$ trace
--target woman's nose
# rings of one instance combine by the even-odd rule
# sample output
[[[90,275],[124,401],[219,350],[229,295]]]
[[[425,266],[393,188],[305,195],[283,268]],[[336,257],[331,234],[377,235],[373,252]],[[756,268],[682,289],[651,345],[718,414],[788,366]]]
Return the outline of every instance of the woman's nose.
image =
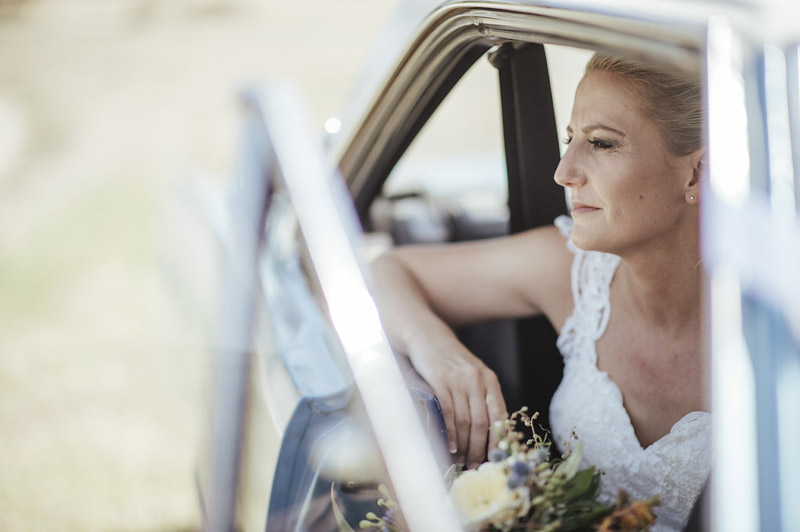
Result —
[[[585,177],[575,159],[574,150],[569,147],[563,155],[554,173],[554,178],[555,182],[563,187],[578,186],[585,182]]]

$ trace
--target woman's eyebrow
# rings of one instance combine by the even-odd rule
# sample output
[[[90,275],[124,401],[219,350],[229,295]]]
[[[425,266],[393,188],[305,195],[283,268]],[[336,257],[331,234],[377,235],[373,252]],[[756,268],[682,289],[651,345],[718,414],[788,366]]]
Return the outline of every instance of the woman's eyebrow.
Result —
[[[600,129],[612,132],[624,137],[625,133],[615,128],[602,124],[590,124],[581,129],[584,134],[587,134],[592,131]]]
[[[594,124],[583,127],[581,130],[584,134],[588,134],[592,131],[600,129],[609,131],[617,134],[624,137],[625,133],[615,128],[602,124]],[[568,135],[573,135],[573,129],[571,125],[566,125],[566,131]]]

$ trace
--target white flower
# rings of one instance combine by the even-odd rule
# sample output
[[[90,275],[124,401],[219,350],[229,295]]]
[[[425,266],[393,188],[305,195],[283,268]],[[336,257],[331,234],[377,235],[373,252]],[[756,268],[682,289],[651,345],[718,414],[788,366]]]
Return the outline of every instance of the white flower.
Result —
[[[525,514],[529,508],[529,495],[527,487],[509,489],[507,468],[501,463],[486,462],[476,469],[466,471],[453,482],[450,491],[450,497],[467,531],[476,532],[491,524],[500,529],[511,527],[515,518]]]

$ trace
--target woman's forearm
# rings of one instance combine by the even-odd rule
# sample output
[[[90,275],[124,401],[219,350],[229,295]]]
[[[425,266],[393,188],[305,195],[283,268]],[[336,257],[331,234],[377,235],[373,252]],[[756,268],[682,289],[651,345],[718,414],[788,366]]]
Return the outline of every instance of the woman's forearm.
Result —
[[[372,273],[373,281],[372,292],[379,310],[384,329],[394,349],[408,355],[414,351],[413,347],[421,342],[429,342],[455,340],[455,336],[450,328],[434,310],[428,296],[421,285],[398,257],[396,252],[389,252],[372,263]]]
[[[373,263],[373,292],[386,333],[395,350],[408,356],[413,366],[432,388],[440,404],[446,427],[450,450],[458,461],[473,466],[479,463],[485,455],[489,425],[504,416],[505,406],[499,384],[495,375],[459,341],[452,330],[436,310],[430,294],[396,252],[390,252]]]

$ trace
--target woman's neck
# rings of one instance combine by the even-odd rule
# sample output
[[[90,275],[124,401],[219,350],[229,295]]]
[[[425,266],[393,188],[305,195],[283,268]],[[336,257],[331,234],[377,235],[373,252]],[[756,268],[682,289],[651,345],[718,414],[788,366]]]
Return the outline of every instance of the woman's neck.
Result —
[[[698,323],[700,308],[702,280],[702,269],[697,230],[675,235],[671,242],[661,240],[656,245],[621,254],[622,261],[617,273],[619,285],[623,296],[643,318],[651,322],[654,326],[672,329],[684,327],[689,322]]]

